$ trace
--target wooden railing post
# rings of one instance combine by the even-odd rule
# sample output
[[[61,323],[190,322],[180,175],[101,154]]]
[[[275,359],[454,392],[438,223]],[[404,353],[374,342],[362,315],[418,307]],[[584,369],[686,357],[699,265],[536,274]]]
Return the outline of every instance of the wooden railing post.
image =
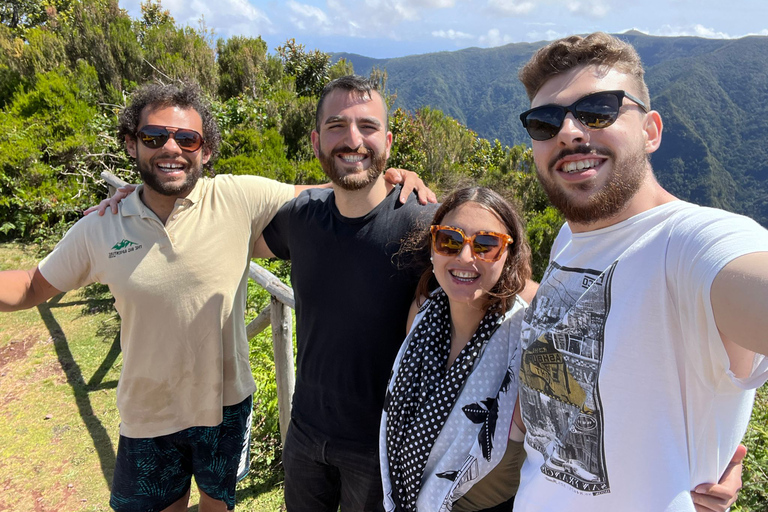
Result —
[[[292,321],[291,308],[273,296],[271,300],[270,310],[277,389],[279,412],[279,420],[281,439],[284,444],[291,413],[291,403],[295,385],[295,377],[292,336]]]

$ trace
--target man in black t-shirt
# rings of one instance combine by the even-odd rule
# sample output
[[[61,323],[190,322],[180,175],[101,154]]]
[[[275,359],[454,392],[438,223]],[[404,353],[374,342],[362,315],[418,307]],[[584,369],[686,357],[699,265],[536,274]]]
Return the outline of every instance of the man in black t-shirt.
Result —
[[[389,191],[382,178],[393,137],[388,130],[386,104],[369,80],[349,75],[329,83],[320,96],[312,142],[315,153],[333,184],[333,189],[313,190],[284,205],[256,243],[258,256],[292,259],[291,278],[296,299],[298,353],[296,382],[291,421],[284,445],[285,497],[288,512],[317,511],[356,511],[382,510],[382,494],[377,450],[379,424],[387,380],[394,360],[405,333],[406,321],[419,273],[397,268],[393,257],[405,235],[416,226],[427,226],[435,208],[421,206],[413,194],[403,203],[398,201],[400,189]]]

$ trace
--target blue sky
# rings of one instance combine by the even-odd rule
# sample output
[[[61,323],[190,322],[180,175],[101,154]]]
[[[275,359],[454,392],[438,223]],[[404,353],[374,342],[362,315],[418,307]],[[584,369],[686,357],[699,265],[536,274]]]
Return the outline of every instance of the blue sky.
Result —
[[[228,38],[233,35],[260,36],[269,44],[270,53],[290,37],[310,49],[328,52],[348,52],[379,58],[455,50],[470,47],[492,47],[510,43],[550,40],[567,35],[599,30],[614,33],[635,29],[651,35],[668,36],[682,35],[715,38],[735,38],[747,35],[768,35],[768,0],[734,0],[725,3],[721,0],[477,0],[211,0],[163,0],[162,4],[179,23],[197,27],[201,16],[218,37]],[[136,18],[140,16],[139,0],[121,0],[120,5]]]

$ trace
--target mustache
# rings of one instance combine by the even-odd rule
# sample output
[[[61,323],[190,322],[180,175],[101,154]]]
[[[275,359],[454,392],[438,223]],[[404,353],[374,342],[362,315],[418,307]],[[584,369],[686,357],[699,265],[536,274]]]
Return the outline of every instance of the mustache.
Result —
[[[331,151],[331,155],[334,156],[341,153],[356,153],[366,155],[371,155],[373,152],[373,150],[363,145],[356,148],[352,148],[348,146],[339,147],[335,148]]]
[[[569,148],[564,148],[549,161],[548,168],[553,169],[558,161],[570,155],[596,155],[605,156],[609,158],[615,158],[615,153],[611,150],[607,148],[594,146],[586,144],[582,144],[575,147]]]

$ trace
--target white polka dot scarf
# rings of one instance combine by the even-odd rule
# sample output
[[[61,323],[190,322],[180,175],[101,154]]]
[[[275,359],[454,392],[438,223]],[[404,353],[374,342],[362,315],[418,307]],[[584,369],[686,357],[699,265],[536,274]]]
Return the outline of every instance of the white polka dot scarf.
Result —
[[[392,494],[398,510],[415,511],[424,472],[430,453],[453,408],[488,341],[499,326],[502,316],[497,310],[487,312],[476,332],[447,371],[446,368],[450,350],[451,324],[447,295],[439,289],[425,306],[427,310],[419,323],[415,325],[399,364],[399,369],[390,385],[385,402],[386,432],[386,445]],[[487,430],[495,430],[495,403],[489,408],[487,402],[480,406],[476,403],[463,405],[463,399],[459,413],[465,415],[485,429],[483,453],[490,461],[493,433]],[[486,395],[477,399],[496,400]],[[505,367],[509,361],[502,361]]]

